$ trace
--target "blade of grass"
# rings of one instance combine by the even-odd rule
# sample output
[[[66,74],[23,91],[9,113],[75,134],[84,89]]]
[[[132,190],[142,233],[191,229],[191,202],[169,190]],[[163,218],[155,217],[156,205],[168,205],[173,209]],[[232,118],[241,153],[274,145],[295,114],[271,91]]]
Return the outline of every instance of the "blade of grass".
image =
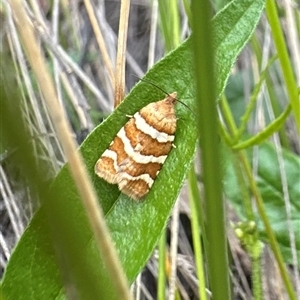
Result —
[[[200,142],[202,161],[203,179],[205,192],[207,227],[208,249],[206,249],[208,256],[208,266],[210,283],[212,294],[214,299],[231,299],[230,293],[227,254],[227,250],[224,217],[224,206],[222,198],[221,163],[219,149],[217,112],[215,103],[216,95],[216,89],[214,69],[215,67],[214,63],[215,61],[212,36],[212,30],[210,21],[211,9],[209,1],[198,1],[194,0],[192,2],[194,42],[194,55],[195,71],[197,91],[198,113],[201,117],[198,121],[199,131],[201,137]],[[205,106],[205,114],[202,113]]]
[[[159,246],[159,261],[158,280],[158,300],[165,300],[166,280],[166,234],[166,230],[164,230],[160,239]]]
[[[192,234],[193,238],[194,254],[196,263],[197,275],[199,281],[198,288],[200,299],[205,300],[207,299],[206,294],[206,285],[204,267],[204,262],[200,237],[204,238],[203,237],[201,230],[203,227],[200,226],[198,219],[198,213],[202,213],[198,211],[200,199],[198,193],[197,181],[195,171],[193,167],[192,167],[189,174],[189,195],[191,211],[191,216]]]
[[[256,84],[252,93],[248,104],[245,112],[241,118],[241,123],[236,137],[236,141],[238,141],[241,137],[241,135],[245,132],[246,126],[249,120],[251,114],[254,108],[257,98],[262,86],[265,81],[266,76],[270,66],[271,66],[276,59],[278,57],[274,56],[269,61],[265,69],[261,72],[258,83]]]
[[[180,42],[179,15],[177,2],[172,0],[158,0],[159,6],[159,11],[161,23],[162,31],[165,43],[166,52],[168,52],[175,48]]]
[[[299,96],[297,93],[297,86],[296,81],[291,64],[291,63],[285,42],[276,7],[276,2],[272,0],[267,0],[266,5],[266,11],[267,15],[271,28],[274,41],[278,54],[282,69],[287,91],[288,93],[290,102],[294,113],[294,117],[297,125],[298,133],[300,133],[300,101]]]

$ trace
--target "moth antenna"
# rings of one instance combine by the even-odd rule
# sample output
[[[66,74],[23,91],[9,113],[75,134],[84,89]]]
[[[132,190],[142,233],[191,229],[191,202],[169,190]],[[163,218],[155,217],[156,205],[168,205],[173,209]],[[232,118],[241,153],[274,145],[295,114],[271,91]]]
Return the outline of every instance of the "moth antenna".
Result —
[[[177,101],[187,108],[193,115],[197,117],[197,115],[188,105],[181,101],[176,98],[176,102]]]
[[[166,95],[170,96],[170,94],[154,83],[145,79],[140,78],[137,76],[133,74],[130,74],[137,78],[141,81],[145,82],[155,87],[159,90],[166,94]],[[195,113],[188,105],[176,98],[175,99],[176,101],[180,103],[184,106],[195,116],[198,116]]]

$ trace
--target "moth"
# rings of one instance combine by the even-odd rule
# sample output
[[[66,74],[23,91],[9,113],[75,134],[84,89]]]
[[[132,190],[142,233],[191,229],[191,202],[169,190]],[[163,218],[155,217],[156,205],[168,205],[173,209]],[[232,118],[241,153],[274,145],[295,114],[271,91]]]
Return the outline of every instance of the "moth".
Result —
[[[144,107],[133,115],[119,131],[116,136],[110,144],[108,149],[106,149],[95,165],[95,173],[100,177],[112,184],[118,184],[119,190],[135,200],[140,200],[148,193],[161,169],[172,147],[175,147],[173,143],[175,137],[176,125],[175,105],[177,101],[176,97],[178,93],[174,92],[168,95],[162,100],[151,103]]]

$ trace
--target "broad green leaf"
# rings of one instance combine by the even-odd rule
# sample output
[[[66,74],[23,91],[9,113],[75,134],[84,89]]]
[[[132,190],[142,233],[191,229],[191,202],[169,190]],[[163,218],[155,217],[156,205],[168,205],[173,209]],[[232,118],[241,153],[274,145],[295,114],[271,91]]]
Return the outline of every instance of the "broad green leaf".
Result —
[[[287,215],[285,206],[282,182],[277,154],[273,145],[266,143],[262,143],[258,149],[258,170],[256,180],[263,199],[266,211],[275,234],[284,258],[287,263],[291,263],[291,251],[289,237]],[[283,150],[284,171],[286,176],[289,199],[291,204],[292,226],[295,235],[298,260],[300,262],[300,206],[299,202],[300,196],[300,159],[295,155],[287,151]],[[229,163],[227,166],[225,184],[226,195],[232,203],[243,220],[247,220],[242,204],[243,203],[242,194],[237,183],[237,179],[232,165]],[[264,227],[258,215],[257,217],[258,227],[262,239],[267,240],[267,236],[264,230]],[[251,161],[253,154],[249,149],[249,160]]]
[[[108,118],[89,135],[80,148],[103,209],[124,269],[129,281],[132,282],[151,254],[167,221],[192,161],[196,146],[197,134],[195,117],[178,102],[176,109],[178,119],[175,143],[177,148],[172,150],[168,157],[151,190],[143,202],[135,202],[119,192],[117,187],[109,184],[95,176],[93,170],[95,162],[108,146],[116,134],[128,119],[125,115],[131,115],[148,103],[162,99],[165,95],[150,85],[143,83],[139,83],[124,100],[112,115]],[[45,223],[45,214],[43,206],[36,214],[21,239],[8,265],[3,282],[3,289],[7,299],[29,299],[48,299],[56,298],[64,299],[59,273],[52,249],[50,236],[43,230]],[[215,31],[215,43],[218,77],[217,94],[221,94],[224,89],[230,70],[242,48],[250,37],[260,17],[264,4],[263,0],[239,0],[230,4],[214,18],[213,23]],[[193,73],[193,54],[191,50],[191,38],[154,66],[144,78],[157,84],[163,89],[170,93],[174,91],[178,91],[178,97],[193,109],[192,98],[194,94]],[[74,229],[82,238],[82,249],[77,249],[83,253],[82,258],[91,266],[91,270],[101,268],[101,263],[97,261],[93,264],[96,251],[95,243],[85,218],[76,189],[66,166],[65,166],[58,175],[53,184],[52,188],[64,196],[64,203],[58,203],[65,214],[66,219],[73,221]],[[110,294],[109,299],[114,299],[111,283],[107,280],[105,270],[101,269],[103,274],[99,280],[102,284],[104,289],[103,293]],[[12,286],[19,287],[18,289],[11,288]]]

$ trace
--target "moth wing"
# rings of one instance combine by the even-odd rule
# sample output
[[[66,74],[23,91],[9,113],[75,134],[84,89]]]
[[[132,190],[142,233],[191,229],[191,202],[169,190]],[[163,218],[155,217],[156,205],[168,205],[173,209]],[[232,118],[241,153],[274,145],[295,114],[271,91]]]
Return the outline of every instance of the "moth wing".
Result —
[[[108,182],[112,184],[116,184],[119,182],[118,175],[117,154],[113,151],[107,148],[95,165],[95,174],[104,179]]]
[[[142,145],[138,142],[133,149],[133,152],[128,155],[124,160],[119,162],[118,167],[118,177],[117,177],[119,189],[124,193],[136,200],[139,200],[145,196],[149,191],[165,160],[167,155],[160,158],[155,157],[152,155],[144,155],[143,152],[145,148],[151,147],[151,140],[145,140]],[[135,138],[142,141],[145,137],[144,135],[137,133]]]
[[[134,115],[120,130],[109,147],[103,154],[95,165],[95,173],[110,183],[114,184],[118,184],[120,190],[134,199],[138,200],[144,197],[151,187],[171,149],[176,127],[176,119],[174,111],[174,98],[169,96],[162,100],[148,105]]]
[[[126,194],[130,197],[136,200],[140,199],[147,194],[151,187],[153,183],[156,176],[161,168],[160,164],[147,163],[147,164],[136,163],[133,159],[127,157],[119,166],[119,171],[117,179],[119,188],[122,192]]]

